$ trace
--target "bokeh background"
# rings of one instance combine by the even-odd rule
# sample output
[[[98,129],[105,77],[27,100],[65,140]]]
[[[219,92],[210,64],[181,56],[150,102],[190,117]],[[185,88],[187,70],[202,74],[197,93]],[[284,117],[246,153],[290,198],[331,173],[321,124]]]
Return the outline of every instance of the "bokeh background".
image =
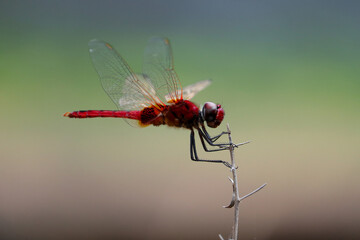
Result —
[[[222,104],[226,112],[225,123],[230,123],[235,142],[251,140],[250,144],[236,150],[241,194],[246,194],[267,181],[268,186],[242,203],[240,215],[240,235],[242,239],[359,239],[360,201],[359,175],[360,161],[360,66],[360,18],[358,1],[241,1],[237,0],[199,1],[92,1],[67,0],[37,1],[2,1],[0,6],[0,239],[216,239],[219,232],[226,238],[231,231],[233,210],[221,208],[231,199],[230,172],[224,166],[191,162],[189,154],[189,131],[164,127],[132,128],[120,119],[68,119],[61,116],[64,112],[85,109],[115,109],[114,105],[103,91],[88,54],[87,42],[95,37],[110,42],[135,70],[141,71],[142,53],[148,39],[153,36],[167,36],[172,42],[176,70],[184,86],[208,78],[213,79],[213,84],[194,98],[194,102],[214,101]],[[229,152],[209,154],[199,151],[202,157],[229,160]],[[225,129],[224,124],[210,133],[216,133]]]

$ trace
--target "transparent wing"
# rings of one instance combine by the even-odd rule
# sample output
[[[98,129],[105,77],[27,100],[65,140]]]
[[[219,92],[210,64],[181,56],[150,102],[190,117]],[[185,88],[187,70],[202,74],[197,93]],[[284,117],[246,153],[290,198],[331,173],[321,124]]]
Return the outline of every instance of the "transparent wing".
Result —
[[[205,88],[211,84],[211,80],[204,80],[188,86],[187,86],[182,89],[183,99],[185,100],[189,100],[193,98],[197,93]],[[167,102],[172,102],[172,100],[171,96],[175,95],[176,94],[169,95],[171,94],[167,95],[166,94],[165,98]]]
[[[125,61],[108,43],[94,39],[89,42],[89,49],[91,58],[95,68],[99,75],[103,87],[105,91],[117,106],[121,110],[139,110],[151,105],[160,107],[163,103],[157,98],[155,89],[149,78],[140,74],[134,74],[133,72]]]
[[[143,74],[150,78],[157,92],[157,96],[161,98],[162,101],[166,101],[165,97],[166,95],[172,100],[169,102],[176,102],[182,99],[182,91],[180,82],[176,73],[174,69],[173,57],[171,48],[169,40],[165,38],[154,37],[149,40],[146,48],[144,53],[143,66]]]

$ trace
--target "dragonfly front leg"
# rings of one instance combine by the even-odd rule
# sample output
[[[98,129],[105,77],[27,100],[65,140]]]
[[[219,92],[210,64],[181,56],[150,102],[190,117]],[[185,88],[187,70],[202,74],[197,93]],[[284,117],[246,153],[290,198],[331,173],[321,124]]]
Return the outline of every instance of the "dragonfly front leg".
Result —
[[[210,142],[212,141],[206,141],[212,146],[217,146],[220,148],[214,149],[208,149],[207,147],[204,139],[206,139],[206,138],[203,133],[202,133],[200,129],[198,129],[199,135],[203,148],[206,152],[214,152],[218,151],[227,150],[229,149],[229,145],[227,146],[224,145],[226,144],[216,144]]]
[[[228,134],[228,132],[224,132],[224,131],[221,133],[213,137],[211,137],[209,133],[207,131],[204,125],[203,124],[201,125],[202,131],[210,141],[214,143],[216,141],[223,135],[226,134]]]
[[[215,138],[217,138],[213,141],[209,134],[207,132],[205,128],[205,126],[202,131],[200,128],[197,128],[198,131],[200,136],[204,138],[202,139],[206,139],[205,140],[209,145],[218,147],[223,150],[228,149],[229,149],[230,144],[229,143],[225,143],[215,144],[214,142],[221,136],[225,134],[227,134],[227,132],[223,132],[219,135],[214,137]]]
[[[198,155],[197,155],[195,139],[195,135],[193,129],[191,129],[190,140],[190,150],[191,160],[195,161],[204,162],[221,163],[228,167],[231,167],[231,165],[227,162],[220,160],[209,160],[199,159]]]
[[[209,145],[214,146],[216,146],[222,149],[222,150],[229,149],[230,144],[229,143],[225,143],[215,144],[214,142],[219,139],[222,135],[227,134],[229,133],[227,132],[223,132],[218,135],[211,137],[207,131],[204,125],[201,125],[202,130],[200,129],[198,129],[200,135],[203,136],[203,137]],[[250,141],[249,141],[237,144],[234,144],[233,142],[232,146],[237,148],[238,147],[245,144],[250,143]],[[205,147],[204,148],[205,150]]]

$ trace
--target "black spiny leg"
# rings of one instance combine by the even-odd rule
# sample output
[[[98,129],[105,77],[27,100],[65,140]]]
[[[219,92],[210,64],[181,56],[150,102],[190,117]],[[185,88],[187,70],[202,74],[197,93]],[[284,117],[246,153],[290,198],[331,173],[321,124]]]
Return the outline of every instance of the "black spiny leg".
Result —
[[[202,133],[200,129],[198,129],[199,135],[203,148],[206,152],[213,152],[227,150],[229,149],[229,146],[226,146],[226,144],[211,144],[207,141],[210,145],[214,146],[218,146],[220,148],[214,149],[208,149],[204,140],[204,138],[206,139]]]
[[[224,132],[224,131],[218,135],[217,135],[213,137],[211,137],[209,133],[207,131],[204,125],[204,124],[201,125],[202,131],[210,141],[214,143],[216,141],[223,135],[226,134],[228,134],[228,132]]]
[[[191,129],[190,142],[190,148],[191,160],[195,161],[206,162],[219,163],[223,163],[225,166],[230,167],[232,166],[227,162],[220,160],[209,160],[199,159],[197,153],[196,149],[195,138],[193,129]]]
[[[220,150],[224,150],[229,149],[230,144],[228,143],[215,144],[214,142],[221,136],[225,134],[227,134],[227,132],[223,132],[219,135],[216,136],[212,138],[210,136],[207,132],[205,128],[206,127],[202,127],[203,130],[202,130],[199,128],[197,129],[199,133],[201,139],[202,136],[204,140],[205,139],[208,144],[212,146],[216,146],[220,148]],[[207,150],[207,148],[205,147],[204,148],[206,152]],[[215,137],[215,140],[211,140],[214,139]],[[204,144],[202,145],[204,146]]]
[[[218,140],[222,135],[227,134],[229,133],[227,132],[223,132],[218,135],[211,137],[207,131],[204,125],[202,123],[201,128],[203,129],[197,128],[202,143],[202,145],[205,151],[210,152],[220,151],[229,149],[230,145],[229,143],[225,143],[215,144],[214,142]],[[204,141],[204,139],[205,139],[207,143],[211,146],[219,147],[219,149],[209,150],[206,145]],[[245,144],[249,143],[249,141],[245,142],[237,144],[232,144],[232,146],[237,148],[238,147]]]

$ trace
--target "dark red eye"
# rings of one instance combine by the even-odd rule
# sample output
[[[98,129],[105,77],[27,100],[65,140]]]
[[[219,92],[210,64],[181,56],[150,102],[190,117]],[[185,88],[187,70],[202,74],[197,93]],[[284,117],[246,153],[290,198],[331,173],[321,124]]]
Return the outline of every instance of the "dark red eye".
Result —
[[[215,120],[217,112],[217,105],[214,103],[210,102],[206,102],[203,107],[203,116],[205,121],[210,122]]]
[[[215,128],[220,125],[224,117],[224,111],[221,107],[221,105],[217,105],[214,103],[210,102],[206,102],[203,107],[202,111],[203,117],[209,127]]]

